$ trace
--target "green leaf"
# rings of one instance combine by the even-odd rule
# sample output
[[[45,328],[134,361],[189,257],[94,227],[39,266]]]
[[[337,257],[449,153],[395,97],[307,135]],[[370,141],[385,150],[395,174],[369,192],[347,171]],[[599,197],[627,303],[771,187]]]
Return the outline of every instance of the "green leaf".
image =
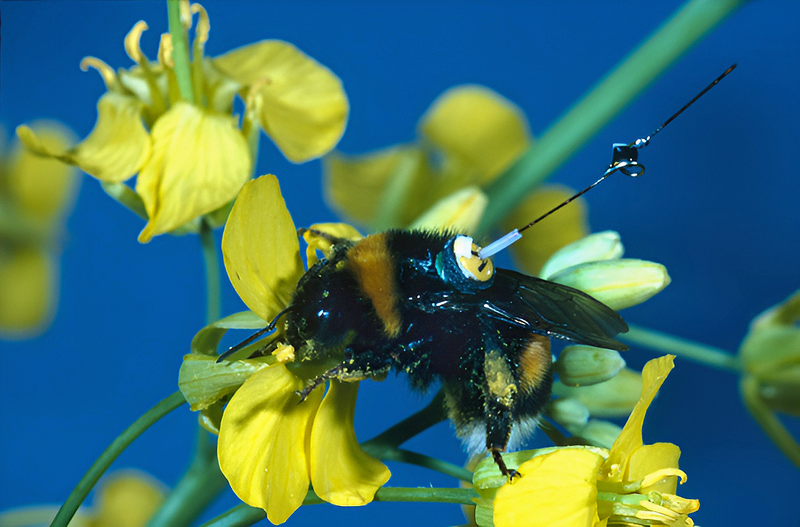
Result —
[[[201,329],[194,337],[190,346],[192,354],[211,356],[216,356],[219,343],[228,329],[238,329],[255,330],[264,328],[269,324],[251,311],[243,311],[226,317],[215,322]],[[236,356],[248,356],[238,353],[230,359],[234,361]],[[246,349],[251,349],[249,345],[240,352]]]
[[[270,356],[244,360],[217,362],[215,356],[190,354],[185,356],[179,372],[179,388],[193,411],[206,409],[223,397],[233,392],[247,380],[255,372],[274,363],[276,358]]]

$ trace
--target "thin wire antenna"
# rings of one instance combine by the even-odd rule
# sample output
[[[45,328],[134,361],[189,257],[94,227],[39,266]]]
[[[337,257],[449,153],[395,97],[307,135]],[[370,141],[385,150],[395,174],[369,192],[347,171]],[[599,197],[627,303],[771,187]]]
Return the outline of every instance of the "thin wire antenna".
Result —
[[[619,171],[628,176],[635,177],[639,176],[645,172],[645,165],[638,163],[638,149],[648,145],[652,138],[736,68],[735,62],[712,82],[650,134],[631,143],[616,143],[612,145],[612,161],[605,173],[596,181],[583,190],[574,195],[549,211],[521,228],[515,229],[483,248],[478,253],[479,258],[484,259],[488,258],[511,245],[522,237],[521,233],[589,191],[615,172]]]
[[[653,137],[694,103],[707,92],[717,84],[737,67],[737,63],[734,63],[705,88],[679,110],[675,113],[646,138],[638,139],[635,142],[628,145],[632,147],[639,148],[647,145]]]

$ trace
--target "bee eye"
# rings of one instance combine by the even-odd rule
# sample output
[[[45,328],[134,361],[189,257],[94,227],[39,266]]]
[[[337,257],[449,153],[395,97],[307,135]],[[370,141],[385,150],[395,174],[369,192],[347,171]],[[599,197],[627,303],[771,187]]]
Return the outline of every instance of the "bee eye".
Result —
[[[453,248],[458,266],[466,277],[481,282],[485,282],[491,279],[494,273],[494,268],[490,259],[481,259],[478,255],[480,248],[473,242],[472,238],[465,236],[457,236],[453,244]]]

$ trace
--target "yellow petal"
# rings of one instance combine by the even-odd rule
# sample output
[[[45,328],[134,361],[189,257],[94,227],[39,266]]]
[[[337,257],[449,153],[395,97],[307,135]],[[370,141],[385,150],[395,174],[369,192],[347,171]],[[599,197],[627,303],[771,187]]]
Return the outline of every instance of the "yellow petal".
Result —
[[[139,241],[145,243],[156,235],[171,231],[189,221],[214,210],[232,200],[250,176],[251,164],[248,147],[233,117],[202,109],[184,102],[178,102],[156,121],[152,131],[153,151],[152,156],[137,178],[136,191],[141,195],[150,220],[139,236]]]
[[[309,461],[308,450],[312,423],[322,397],[322,389],[315,389],[301,404],[295,391],[303,389],[306,382],[288,371],[284,364],[278,363],[256,373],[235,393],[224,412],[219,434],[218,453],[220,468],[238,497],[247,504],[264,509],[273,524],[283,523],[302,503],[307,493],[309,482]]]
[[[621,433],[612,447],[607,461],[603,468],[608,479],[619,480],[625,475],[630,457],[634,451],[643,445],[642,434],[643,421],[648,408],[667,376],[674,366],[674,356],[668,355],[659,358],[650,360],[645,366],[642,372],[642,391],[640,399],[634,408]]]
[[[222,239],[222,252],[228,276],[236,291],[248,307],[264,320],[271,320],[289,304],[297,283],[304,271],[299,252],[299,243],[295,226],[282,198],[277,179],[274,175],[267,175],[247,183],[243,188],[230,214]]]
[[[460,160],[467,166],[478,170],[480,177],[478,184],[490,181],[511,165],[528,148],[530,141],[527,123],[523,113],[516,105],[484,86],[466,85],[452,88],[440,95],[420,120],[419,132],[447,154]]]
[[[511,251],[519,267],[528,274],[538,276],[545,263],[558,250],[586,236],[589,233],[586,202],[580,198],[575,200],[568,206],[564,207],[527,231],[525,236],[511,246]],[[555,185],[549,185],[538,190],[523,201],[501,224],[504,232],[521,227],[538,218],[563,202],[574,194],[571,188]]]
[[[0,331],[19,338],[29,337],[42,330],[50,321],[55,303],[57,276],[57,265],[50,254],[41,248],[23,247],[12,247],[7,251],[0,251],[0,325]]]
[[[472,186],[459,190],[440,200],[412,223],[410,228],[415,229],[450,230],[469,235],[476,230],[488,202],[488,198],[479,187]]]
[[[33,218],[49,221],[71,208],[74,202],[80,181],[75,169],[53,159],[32,154],[28,149],[15,148],[9,165],[7,182],[9,195],[23,213]],[[50,151],[64,150],[74,141],[72,132],[57,122],[39,122],[31,125],[38,140],[44,148]]]
[[[535,526],[552,527],[592,527],[598,521],[597,510],[597,492],[596,481],[598,470],[603,462],[603,456],[589,450],[565,448],[545,455],[535,457],[519,466],[518,470],[522,477],[500,488],[497,492],[494,504],[494,524],[498,527]]]
[[[258,113],[261,126],[287,158],[294,162],[302,162],[324,155],[336,145],[343,134],[349,111],[347,98],[340,81],[331,71],[286,42],[275,40],[266,40],[231,51],[213,60],[214,65],[242,85],[250,87],[251,92],[248,97]]]
[[[166,488],[162,483],[145,473],[133,470],[128,470],[112,474],[101,482],[94,503],[96,513],[94,527],[144,527],[160,506],[164,499]]]
[[[386,205],[393,206],[397,214],[395,227],[405,226],[427,208],[441,194],[431,189],[434,179],[429,165],[420,150],[415,146],[400,145],[358,156],[347,156],[340,153],[335,153],[325,157],[323,163],[325,182],[326,198],[332,207],[351,220],[367,225],[373,225],[385,212]],[[401,192],[397,192],[396,186],[401,186]]]
[[[628,481],[638,481],[657,471],[670,468],[677,469],[681,452],[679,447],[671,443],[656,443],[641,446],[632,453],[628,466],[628,471],[624,479]],[[651,491],[656,491],[664,493],[675,494],[677,487],[677,477],[671,476],[665,478],[638,491],[639,493],[646,494]]]
[[[142,121],[142,102],[132,97],[109,91],[98,100],[98,118],[94,128],[88,137],[72,149],[50,148],[29,128],[25,126],[18,127],[17,134],[24,145],[37,154],[58,159],[64,162],[76,165],[89,174],[103,181],[114,183],[125,181],[140,170],[149,157],[151,151],[150,139]]]
[[[376,491],[389,480],[390,473],[385,465],[362,450],[357,441],[354,430],[354,419],[355,405],[358,388],[358,382],[344,382],[333,381],[321,405],[314,422],[311,438],[311,480],[315,493],[327,502],[340,506],[358,506],[371,502]]]

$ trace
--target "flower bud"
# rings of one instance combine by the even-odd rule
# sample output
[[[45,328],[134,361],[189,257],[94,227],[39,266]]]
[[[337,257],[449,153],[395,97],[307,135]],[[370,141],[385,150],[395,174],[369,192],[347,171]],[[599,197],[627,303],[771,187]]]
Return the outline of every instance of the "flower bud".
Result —
[[[632,370],[624,368],[615,376],[607,381],[590,386],[570,387],[559,381],[554,382],[553,392],[556,396],[573,398],[588,408],[591,415],[598,417],[619,417],[628,415],[639,400],[642,389],[642,381],[641,374]]]
[[[765,405],[774,410],[794,415],[800,415],[800,328],[796,324],[800,318],[800,290],[785,301],[769,309],[754,319],[749,331],[740,348],[739,354],[746,376],[755,379],[758,386],[757,395]]]
[[[643,302],[662,290],[671,282],[665,266],[652,262],[634,259],[622,259],[580,264],[562,270],[548,278],[552,281],[578,289],[586,293],[615,310],[619,310]]]
[[[590,419],[583,427],[567,427],[569,432],[584,439],[594,446],[604,448],[610,449],[622,431],[621,427],[609,421],[597,419]]]
[[[558,374],[561,382],[568,386],[587,386],[597,384],[608,380],[615,376],[625,365],[625,361],[617,351],[613,350],[582,345],[567,346],[561,353],[554,365],[555,370]]]
[[[579,429],[586,425],[589,420],[590,415],[589,411],[583,404],[576,400],[571,398],[561,398],[552,401],[549,406],[547,412],[550,417],[560,424],[568,429],[574,427]]]
[[[624,250],[619,234],[614,231],[604,231],[589,235],[566,246],[554,253],[545,264],[539,274],[541,278],[547,279],[564,269],[580,264],[594,261],[615,260],[621,258]]]

